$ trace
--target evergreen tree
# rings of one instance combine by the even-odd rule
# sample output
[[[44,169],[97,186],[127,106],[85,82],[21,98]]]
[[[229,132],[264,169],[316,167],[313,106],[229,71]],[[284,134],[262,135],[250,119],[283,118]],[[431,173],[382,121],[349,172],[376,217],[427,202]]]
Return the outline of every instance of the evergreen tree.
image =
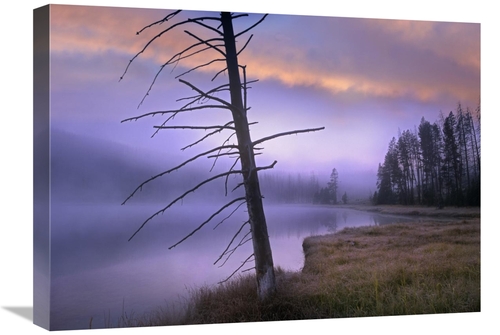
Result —
[[[443,129],[444,143],[444,163],[442,168],[445,182],[447,189],[447,203],[451,204],[462,205],[461,174],[461,163],[457,139],[455,134],[456,126],[456,120],[454,114],[450,112],[444,123]]]
[[[423,169],[422,190],[422,203],[429,205],[433,205],[439,203],[439,173],[441,157],[440,156],[440,143],[441,139],[439,126],[435,123],[431,125],[429,122],[422,118],[418,129],[418,133],[420,141],[421,156]]]
[[[440,206],[449,205],[461,206],[466,205],[479,206],[480,200],[480,107],[476,107],[474,117],[469,108],[464,109],[459,102],[455,115],[452,111],[446,117],[440,112],[440,123],[431,123],[422,118],[417,130],[398,131],[398,140],[391,139],[383,164],[379,164],[377,175],[377,190],[370,198],[374,204],[420,204]]]
[[[334,168],[330,176],[330,180],[328,183],[328,188],[330,195],[331,203],[336,204],[337,204],[337,193],[339,184],[338,179],[338,173],[336,169],[337,168]]]
[[[342,200],[343,204],[347,204],[348,200],[347,194],[345,191],[342,197]]]

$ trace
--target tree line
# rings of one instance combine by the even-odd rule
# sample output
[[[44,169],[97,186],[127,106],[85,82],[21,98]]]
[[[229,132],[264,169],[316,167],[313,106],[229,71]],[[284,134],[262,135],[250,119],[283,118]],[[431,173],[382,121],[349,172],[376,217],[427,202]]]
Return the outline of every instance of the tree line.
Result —
[[[480,163],[481,159],[480,116],[480,105],[473,111],[458,104],[456,110],[451,112],[446,116],[441,113],[438,121],[431,123],[422,117],[419,126],[411,130],[399,131],[398,138],[393,137],[390,141],[383,163],[378,166],[376,190],[373,195],[372,200],[373,204],[398,204],[411,205],[416,204],[442,207],[447,206],[480,206]]]
[[[339,179],[339,175],[337,169],[334,167],[330,175],[330,179],[325,187],[320,188],[314,195],[313,199],[313,203],[318,204],[339,204],[338,196],[339,184],[340,184]],[[347,192],[344,192],[341,198],[342,203],[346,204],[348,200]]]
[[[265,173],[261,175],[262,189],[266,199],[272,202],[291,204],[309,203],[318,204],[337,204],[341,202],[345,204],[348,200],[347,191],[339,199],[338,195],[339,185],[340,185],[338,172],[335,167],[331,173],[330,178],[326,185],[322,188],[315,172],[311,172],[309,176],[305,176],[301,173],[291,174]]]
[[[320,187],[317,175],[312,171],[309,176],[300,173],[292,174],[291,173],[283,174],[267,172],[260,175],[262,186],[262,191],[266,199],[273,202],[284,203],[311,203],[314,196],[318,191]]]

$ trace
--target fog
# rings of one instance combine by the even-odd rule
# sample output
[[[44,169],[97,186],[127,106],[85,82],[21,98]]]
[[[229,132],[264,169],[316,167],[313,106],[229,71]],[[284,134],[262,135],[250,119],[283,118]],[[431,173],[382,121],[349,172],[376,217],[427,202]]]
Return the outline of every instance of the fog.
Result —
[[[52,196],[59,201],[66,202],[92,202],[116,204],[121,204],[142,182],[159,173],[178,165],[182,161],[165,158],[165,154],[144,150],[139,150],[119,144],[71,134],[56,130],[52,132],[51,145],[51,162]],[[184,167],[179,171],[174,172],[145,185],[130,202],[162,202],[185,191],[188,187],[193,187],[197,179],[201,180],[207,171],[197,167],[196,164]],[[204,189],[200,189],[195,196],[201,196]]]
[[[166,150],[162,152],[134,148],[96,138],[88,137],[54,129],[51,133],[51,194],[53,199],[62,202],[75,202],[120,204],[144,181],[183,162],[186,158],[175,155]],[[270,201],[279,201],[273,191],[266,183],[266,176],[272,176],[287,180],[300,178],[304,183],[314,177],[320,187],[326,186],[332,169],[336,168],[339,174],[339,197],[346,191],[350,200],[365,199],[375,190],[376,173],[370,170],[365,171],[343,162],[333,162],[327,166],[311,166],[306,170],[295,170],[279,164],[272,170],[262,171],[261,185],[264,195]],[[202,158],[171,173],[158,178],[144,186],[127,204],[142,203],[167,203],[187,190],[195,186],[206,178],[226,170],[229,166],[222,160],[218,161],[215,170],[211,172],[213,160]],[[189,203],[220,201],[226,198],[226,179],[222,178],[197,189],[183,200]],[[227,193],[231,191],[240,181],[239,175],[228,178]],[[236,195],[242,196],[241,190],[235,190]],[[312,202],[312,194],[309,200],[301,202]]]
[[[175,248],[168,249],[188,234],[213,213],[214,205],[176,205],[163,215],[150,223],[131,242],[126,241],[141,221],[157,208],[154,204],[125,206],[102,204],[84,204],[58,203],[52,205],[51,276],[51,329],[74,329],[87,328],[92,317],[93,328],[116,326],[122,313],[139,317],[144,313],[160,308],[181,308],[191,291],[202,286],[212,286],[225,279],[252,253],[251,243],[244,244],[225,262],[226,258],[215,264],[245,219],[245,210],[238,211],[228,220],[221,222],[229,213],[225,212]],[[302,242],[307,236],[333,233],[346,227],[387,224],[411,220],[401,217],[385,217],[377,214],[325,206],[303,205],[268,205],[265,209],[268,223],[270,240],[275,266],[288,270],[298,271],[302,268],[304,260]],[[237,241],[249,230],[247,225]],[[249,263],[242,269],[251,269],[253,264]]]
[[[191,289],[204,285],[213,285],[229,276],[252,252],[250,243],[243,244],[223,267],[219,267],[224,260],[214,265],[242,224],[244,228],[236,241],[243,239],[248,229],[245,206],[238,207],[236,203],[222,212],[193,235],[179,245],[169,249],[188,235],[220,208],[237,196],[242,196],[242,188],[230,192],[241,181],[237,178],[222,179],[201,187],[152,220],[129,242],[130,237],[149,216],[163,208],[171,201],[209,176],[213,161],[195,162],[147,184],[123,205],[123,201],[145,180],[182,162],[178,158],[152,151],[128,147],[124,145],[58,130],[52,128],[50,149],[51,269],[52,282],[51,297],[52,309],[51,320],[54,329],[86,328],[91,317],[94,327],[103,327],[118,320],[123,307],[129,312],[142,313],[158,306],[177,304],[187,296]],[[381,224],[380,218],[373,215],[350,211],[340,212],[330,206],[312,206],[312,193],[307,193],[308,181],[314,180],[322,188],[328,179],[328,174],[321,176],[312,170],[308,171],[267,171],[261,178],[265,209],[275,265],[295,271],[303,266],[302,240],[307,236],[335,232],[345,226]],[[284,197],[275,189],[286,185],[293,186],[303,194],[300,203],[289,203],[291,199]],[[338,167],[342,193],[349,180],[343,177]],[[220,171],[229,168],[221,162],[216,166]],[[390,222],[402,218],[391,218]]]

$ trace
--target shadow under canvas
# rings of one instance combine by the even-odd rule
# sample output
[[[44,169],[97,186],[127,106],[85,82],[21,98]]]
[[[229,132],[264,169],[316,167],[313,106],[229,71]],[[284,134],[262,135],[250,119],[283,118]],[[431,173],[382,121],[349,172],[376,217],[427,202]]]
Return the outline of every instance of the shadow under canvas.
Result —
[[[9,307],[3,306],[2,308],[15,314],[29,321],[33,322],[33,307],[29,306],[23,307]]]

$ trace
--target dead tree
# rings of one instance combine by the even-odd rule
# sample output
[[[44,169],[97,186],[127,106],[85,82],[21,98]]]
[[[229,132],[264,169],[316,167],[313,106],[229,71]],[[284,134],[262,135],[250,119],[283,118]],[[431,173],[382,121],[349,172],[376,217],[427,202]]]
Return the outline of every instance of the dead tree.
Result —
[[[183,60],[211,52],[209,60],[192,67],[175,78],[195,92],[193,96],[177,100],[185,103],[182,107],[170,110],[156,111],[125,119],[121,122],[132,121],[147,117],[162,115],[166,117],[160,125],[156,126],[155,133],[161,130],[174,129],[204,130],[209,132],[199,140],[186,146],[182,150],[190,148],[212,136],[227,131],[231,133],[221,145],[200,153],[172,168],[162,172],[146,180],[133,191],[123,203],[124,204],[148,183],[181,168],[187,164],[204,157],[213,158],[214,162],[223,157],[233,159],[231,168],[202,181],[194,187],[184,192],[164,207],[147,218],[132,235],[129,240],[133,238],[148,222],[199,188],[216,180],[225,178],[227,195],[227,178],[231,175],[242,175],[242,181],[235,188],[244,187],[245,196],[232,199],[217,210],[205,221],[170,248],[175,247],[191,236],[224,211],[232,207],[236,207],[230,215],[245,203],[248,211],[248,219],[236,232],[216,263],[230,257],[237,248],[246,242],[251,240],[253,244],[253,254],[249,256],[233,274],[242,269],[245,264],[254,260],[259,299],[263,300],[272,295],[276,288],[273,260],[257,171],[274,168],[276,161],[267,166],[257,166],[255,160],[257,145],[276,138],[294,134],[317,131],[324,128],[315,128],[290,131],[276,134],[252,141],[249,130],[252,123],[248,122],[247,92],[252,81],[247,81],[246,68],[238,63],[238,55],[245,49],[252,38],[252,34],[238,51],[236,40],[264,21],[267,15],[264,15],[254,23],[238,32],[234,31],[233,20],[248,16],[248,14],[234,14],[227,12],[211,13],[207,16],[182,19],[179,11],[174,11],[164,18],[141,29],[137,34],[141,33],[145,30],[165,24],[170,24],[151,38],[145,45],[129,62],[120,80],[124,77],[132,63],[138,57],[155,41],[172,30],[184,27],[201,27],[204,32],[214,35],[202,37],[192,31],[184,30],[187,37],[193,39],[193,43],[174,55],[160,67],[143,99],[148,95],[163,69],[169,66],[175,66]],[[232,118],[224,124],[204,126],[183,125],[179,126],[167,126],[167,123],[179,114],[213,109],[221,109],[229,111]],[[223,65],[216,70],[212,82],[223,73],[227,73],[228,81],[209,90],[204,90],[183,79],[188,74],[196,70],[212,68],[218,64]],[[237,144],[231,144],[230,139],[236,134]],[[249,228],[249,232],[244,236],[244,227]],[[240,169],[235,168],[240,161]],[[173,19],[179,20],[172,24]]]

